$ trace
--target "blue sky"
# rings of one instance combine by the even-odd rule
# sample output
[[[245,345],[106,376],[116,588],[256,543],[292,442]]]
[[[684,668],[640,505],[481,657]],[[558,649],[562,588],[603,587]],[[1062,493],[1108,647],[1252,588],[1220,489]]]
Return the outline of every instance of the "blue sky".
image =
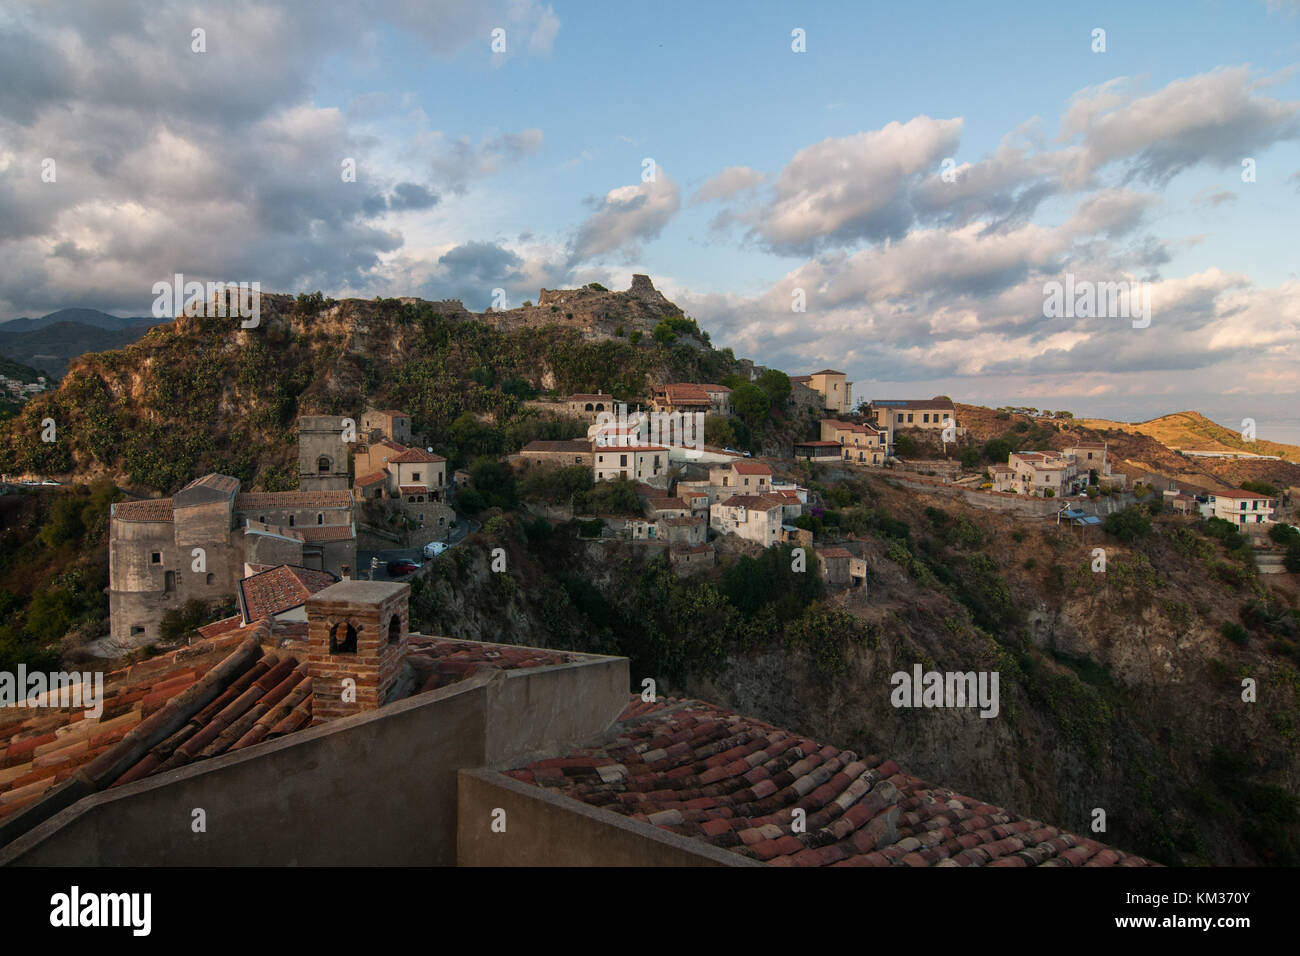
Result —
[[[169,2],[11,4],[0,25],[0,318],[83,304],[129,315],[147,311],[152,283],[179,271],[195,278],[261,280],[263,288],[351,295],[457,296],[479,309],[502,287],[514,303],[548,288],[595,280],[620,288],[641,271],[738,354],[797,373],[832,365],[850,373],[858,397],[946,395],[987,404],[1020,403],[1133,420],[1193,406],[1226,423],[1254,416],[1263,436],[1300,441],[1296,339],[1300,274],[1294,240],[1300,173],[1300,10],[1289,0],[1081,5],[813,3],[624,4],[391,0],[354,8],[302,3],[173,4]],[[1119,320],[1044,320],[1042,284],[1068,271],[1093,280],[1151,282],[1154,321],[1140,331]],[[32,175],[47,156],[60,160],[57,184]],[[358,160],[357,183],[339,180],[342,158]],[[792,289],[805,290],[807,312],[790,312]],[[193,27],[207,30],[205,53],[190,49]],[[505,29],[506,53],[491,52],[491,30]],[[806,31],[806,53],[791,51],[793,28]],[[1241,160],[1255,159],[1256,182],[1242,182]],[[958,165],[955,183],[938,176],[946,158]],[[1094,28],[1106,30],[1104,54],[1092,51]],[[655,182],[641,181],[646,158],[658,164]]]

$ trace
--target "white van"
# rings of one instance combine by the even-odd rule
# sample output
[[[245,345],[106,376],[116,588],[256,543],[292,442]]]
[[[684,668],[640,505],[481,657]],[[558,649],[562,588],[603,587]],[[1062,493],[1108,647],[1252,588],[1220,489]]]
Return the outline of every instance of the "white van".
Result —
[[[424,558],[431,559],[439,555],[445,551],[447,547],[446,543],[434,541],[426,544],[423,550]]]

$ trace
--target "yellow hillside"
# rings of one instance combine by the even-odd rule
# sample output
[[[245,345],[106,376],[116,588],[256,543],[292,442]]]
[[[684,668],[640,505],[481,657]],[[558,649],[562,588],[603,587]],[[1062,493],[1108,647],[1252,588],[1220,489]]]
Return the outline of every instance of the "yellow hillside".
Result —
[[[1213,451],[1239,451],[1261,455],[1276,455],[1288,461],[1300,462],[1300,447],[1261,439],[1251,442],[1242,441],[1239,433],[1215,423],[1194,410],[1162,416],[1145,422],[1129,423],[1097,419],[1082,420],[1081,424],[1089,428],[1100,429],[1112,428],[1149,437],[1174,450]]]

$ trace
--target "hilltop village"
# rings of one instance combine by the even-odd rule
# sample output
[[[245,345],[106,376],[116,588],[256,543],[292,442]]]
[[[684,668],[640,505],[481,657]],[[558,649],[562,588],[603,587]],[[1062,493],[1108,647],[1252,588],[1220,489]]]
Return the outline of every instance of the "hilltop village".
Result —
[[[1069,418],[982,409],[1027,441],[1015,450],[977,439],[952,397],[854,399],[854,382],[833,368],[793,376],[728,358],[721,376],[650,375],[646,383],[586,392],[506,383],[532,437],[495,453],[465,453],[490,417],[459,416],[447,429],[374,393],[299,409],[291,487],[266,491],[222,470],[188,475],[168,497],[115,496],[108,508],[108,633],[95,650],[126,663],[109,675],[94,719],[59,705],[53,690],[0,727],[0,862],[188,863],[196,860],[193,842],[150,829],[162,807],[203,802],[217,818],[256,812],[256,840],[202,857],[227,862],[642,863],[823,866],[1143,866],[1150,860],[926,782],[879,753],[843,748],[712,703],[661,696],[626,656],[564,646],[530,647],[506,631],[421,634],[435,589],[452,580],[482,588],[503,604],[529,585],[506,560],[510,533],[536,544],[561,531],[623,565],[629,552],[664,569],[648,606],[681,596],[672,589],[720,580],[764,631],[815,615],[816,643],[788,645],[824,680],[866,666],[884,634],[916,680],[975,684],[988,671],[987,642],[1018,618],[993,561],[978,551],[997,533],[1020,545],[1026,534],[1006,522],[1057,529],[1054,548],[1070,548],[1096,525],[1125,541],[1143,514],[1178,516],[1277,557],[1284,497],[1247,489],[1196,495],[1118,470],[1109,442],[1070,428]],[[402,319],[397,327],[446,335],[445,321],[527,332],[557,310],[585,342],[648,340],[692,354],[709,352],[707,337],[638,275],[629,291],[544,289],[538,305],[475,317],[456,303],[380,302]],[[903,615],[932,619],[936,604],[899,605],[911,582],[952,587],[977,624],[972,632],[945,606],[944,633],[977,638],[958,645],[959,671],[927,670],[928,654],[910,641]],[[930,502],[922,514],[944,543],[910,541],[907,523],[855,503],[867,486]],[[293,814],[269,782],[289,775],[306,794],[335,793],[337,810]],[[499,810],[516,820],[549,820],[564,837],[530,841],[528,825],[497,841],[481,822]],[[719,644],[721,629],[751,626],[698,607],[667,611]],[[321,855],[314,835],[343,826],[369,836]],[[362,780],[381,779],[394,802],[379,826],[369,812],[374,790]],[[263,296],[271,336],[296,303],[287,296]],[[566,591],[606,614],[593,585],[560,577]],[[483,614],[467,600],[441,612],[479,629]],[[817,583],[805,596],[760,593],[803,576]],[[26,474],[14,486],[47,481],[40,494],[73,495],[47,475]],[[890,699],[884,673],[854,694]],[[364,775],[342,756],[360,747],[370,753]],[[967,517],[980,510],[1003,520],[992,532]],[[1116,579],[1150,572],[1115,557]],[[884,735],[920,726],[903,713]],[[414,819],[439,821],[410,840]],[[312,320],[329,304],[296,304]],[[1260,561],[1260,573],[1284,570],[1280,561]],[[185,316],[174,327],[182,332],[203,318]],[[1067,827],[1087,826],[1074,806]]]

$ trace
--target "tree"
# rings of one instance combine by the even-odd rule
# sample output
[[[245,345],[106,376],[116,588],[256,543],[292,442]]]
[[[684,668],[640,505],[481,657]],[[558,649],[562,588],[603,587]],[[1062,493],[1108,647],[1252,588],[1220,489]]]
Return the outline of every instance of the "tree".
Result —
[[[778,369],[769,369],[759,376],[754,384],[766,394],[773,406],[782,406],[789,398],[792,388],[788,375]]]
[[[974,447],[967,447],[962,449],[960,456],[960,460],[961,466],[965,469],[973,469],[977,467],[980,461],[980,451]]]
[[[1121,511],[1110,513],[1102,524],[1103,531],[1126,543],[1130,543],[1148,535],[1152,528],[1149,516],[1145,508],[1130,507]]]
[[[995,438],[987,441],[983,447],[983,454],[986,460],[993,464],[1006,463],[1012,450],[1009,442],[1003,438]]]
[[[766,418],[770,409],[770,400],[767,394],[753,383],[742,383],[733,389],[731,396],[732,409],[740,419],[752,428],[761,425]]]

